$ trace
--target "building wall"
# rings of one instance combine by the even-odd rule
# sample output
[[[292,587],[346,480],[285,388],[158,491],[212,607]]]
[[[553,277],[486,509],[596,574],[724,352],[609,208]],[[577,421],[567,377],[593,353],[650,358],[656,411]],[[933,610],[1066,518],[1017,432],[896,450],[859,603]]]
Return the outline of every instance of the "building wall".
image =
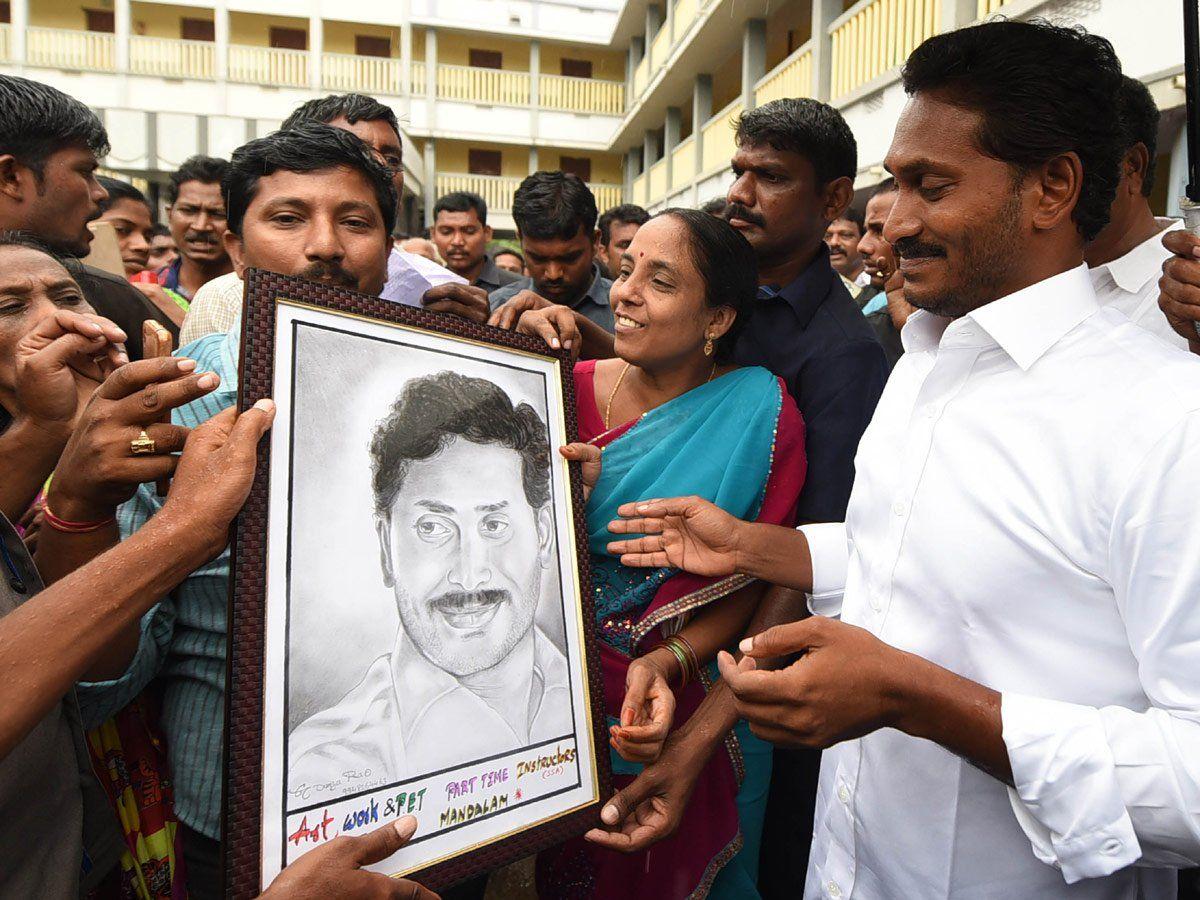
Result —
[[[541,72],[549,74],[561,74],[561,60],[565,58],[592,61],[593,69],[593,78],[605,80],[623,81],[625,76],[625,54],[608,52],[601,49],[552,43],[543,41],[540,48],[541,62]]]
[[[333,53],[355,54],[355,37],[360,35],[391,39],[391,58],[399,58],[401,46],[401,28],[394,26],[336,21],[325,21],[323,26],[324,40],[324,51]]]
[[[766,31],[766,70],[769,71],[785,59],[789,55],[788,44],[788,33],[792,31],[793,51],[811,38],[811,18],[812,6],[810,0],[790,0],[777,10],[768,16]]]
[[[211,9],[199,9],[191,7],[151,3],[135,3],[131,9],[131,25],[133,34],[160,38],[179,39],[182,35],[181,19],[185,18],[213,20],[214,15]]]
[[[294,28],[308,31],[308,18],[277,16],[271,16],[241,12],[231,12],[230,17],[230,44],[269,47],[270,27],[279,27]]]
[[[83,5],[77,0],[35,0],[29,3],[29,22],[31,26],[71,29],[84,29],[86,22]],[[111,10],[111,5],[105,6],[98,1],[88,5],[93,8]]]
[[[496,51],[502,52],[502,66],[503,70],[528,72],[530,68],[530,42],[507,38],[501,38],[484,33],[470,34],[443,31],[439,31],[437,45],[438,63],[463,66],[469,65],[469,49]]]

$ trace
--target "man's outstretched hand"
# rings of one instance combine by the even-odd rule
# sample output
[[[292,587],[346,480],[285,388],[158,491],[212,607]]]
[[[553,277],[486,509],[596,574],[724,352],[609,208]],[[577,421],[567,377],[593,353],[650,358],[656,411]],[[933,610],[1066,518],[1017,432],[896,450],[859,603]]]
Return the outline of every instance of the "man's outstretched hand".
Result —
[[[739,571],[739,542],[745,523],[706,500],[693,496],[684,498],[658,499],[628,503],[617,508],[621,518],[609,523],[609,530],[616,534],[639,534],[645,536],[611,542],[606,549],[618,557],[623,565],[634,567],[672,567],[703,576],[727,576]]]

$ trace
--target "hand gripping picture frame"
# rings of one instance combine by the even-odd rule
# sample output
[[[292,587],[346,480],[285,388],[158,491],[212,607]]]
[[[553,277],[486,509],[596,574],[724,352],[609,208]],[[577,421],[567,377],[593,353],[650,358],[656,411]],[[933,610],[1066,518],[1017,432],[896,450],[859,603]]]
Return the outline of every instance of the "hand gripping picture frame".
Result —
[[[230,616],[224,840],[227,896],[256,897],[284,867],[338,835],[361,835],[409,813],[420,823],[411,842],[372,870],[416,880],[436,890],[555,845],[598,824],[600,805],[612,793],[579,472],[557,450],[575,438],[575,403],[569,358],[530,337],[320,284],[250,269],[246,278],[239,370],[239,409],[268,396],[278,405],[275,424],[259,447],[256,480],[235,528]]]

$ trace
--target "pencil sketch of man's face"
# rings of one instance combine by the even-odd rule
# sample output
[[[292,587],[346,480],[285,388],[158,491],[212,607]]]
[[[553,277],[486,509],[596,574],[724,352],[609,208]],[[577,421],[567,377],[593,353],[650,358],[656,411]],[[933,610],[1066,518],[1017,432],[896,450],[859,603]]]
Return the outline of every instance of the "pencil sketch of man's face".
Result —
[[[385,555],[398,564],[393,570],[393,585],[402,624],[415,644],[432,663],[459,677],[489,668],[506,656],[533,626],[550,526],[546,509],[533,510],[524,494],[520,453],[494,444],[478,444],[456,436],[434,457],[412,463],[388,516]]]

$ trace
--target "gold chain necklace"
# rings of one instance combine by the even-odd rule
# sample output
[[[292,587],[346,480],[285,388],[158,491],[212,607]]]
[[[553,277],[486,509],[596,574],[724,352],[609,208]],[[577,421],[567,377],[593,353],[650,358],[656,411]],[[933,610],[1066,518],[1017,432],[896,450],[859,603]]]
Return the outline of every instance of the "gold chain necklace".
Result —
[[[603,423],[606,430],[610,429],[611,409],[616,394],[632,364],[627,362],[623,368],[608,397],[605,409]],[[716,361],[714,360],[710,373],[705,383],[711,382],[714,378],[717,365]]]

